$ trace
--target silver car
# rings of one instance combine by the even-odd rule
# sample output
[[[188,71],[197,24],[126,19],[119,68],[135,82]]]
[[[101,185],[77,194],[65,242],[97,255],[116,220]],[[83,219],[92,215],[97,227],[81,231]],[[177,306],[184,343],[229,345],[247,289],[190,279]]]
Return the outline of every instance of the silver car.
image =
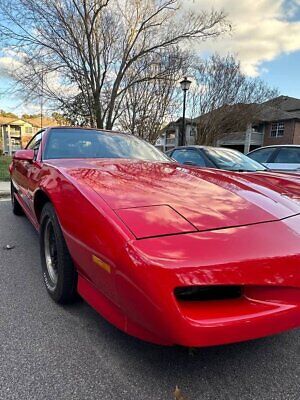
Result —
[[[273,170],[284,171],[300,171],[300,145],[276,145],[270,146],[262,147],[258,149],[254,150],[247,154],[252,159],[259,162],[264,165],[268,168]]]

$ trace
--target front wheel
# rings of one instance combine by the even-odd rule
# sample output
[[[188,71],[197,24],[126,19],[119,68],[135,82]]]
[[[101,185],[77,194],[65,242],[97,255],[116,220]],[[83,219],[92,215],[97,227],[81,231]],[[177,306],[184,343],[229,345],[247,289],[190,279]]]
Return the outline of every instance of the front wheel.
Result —
[[[46,287],[49,294],[56,303],[65,303],[73,301],[76,296],[77,274],[70,255],[57,217],[54,208],[51,203],[46,203],[42,211],[40,229],[40,241],[41,259],[43,276]]]

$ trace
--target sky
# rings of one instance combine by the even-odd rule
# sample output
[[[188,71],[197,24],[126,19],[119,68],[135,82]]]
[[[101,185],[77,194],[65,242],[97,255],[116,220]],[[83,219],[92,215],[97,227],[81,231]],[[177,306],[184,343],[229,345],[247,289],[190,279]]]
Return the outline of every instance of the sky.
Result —
[[[234,54],[240,61],[244,72],[249,76],[257,76],[261,78],[273,87],[277,88],[281,94],[300,98],[300,0],[183,0],[183,6],[196,13],[202,10],[208,10],[212,8],[224,11],[232,27],[232,32],[219,39],[195,44],[195,50],[203,55],[217,52],[223,55],[230,53]],[[14,95],[9,96],[7,90],[11,87],[8,79],[3,72],[3,67],[11,62],[8,55],[0,56],[0,104],[0,108],[20,114],[27,112],[38,112],[38,107],[31,104],[25,104]]]

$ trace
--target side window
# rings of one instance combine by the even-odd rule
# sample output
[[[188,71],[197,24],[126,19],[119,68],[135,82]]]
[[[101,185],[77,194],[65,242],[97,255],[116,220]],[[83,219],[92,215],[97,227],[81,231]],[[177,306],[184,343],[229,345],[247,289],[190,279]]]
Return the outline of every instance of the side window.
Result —
[[[273,153],[276,149],[272,148],[265,148],[256,151],[247,155],[254,160],[261,163],[267,163]]]
[[[172,154],[172,158],[173,158],[180,163],[185,164],[183,163],[189,162],[199,166],[206,167],[206,163],[204,158],[203,157],[198,151],[190,149],[179,149],[174,151]]]
[[[276,157],[274,161],[276,163],[298,164],[300,164],[300,148],[286,147],[287,148],[281,148]]]
[[[44,130],[39,132],[31,139],[31,140],[28,144],[26,148],[29,149],[33,149],[35,153],[35,156],[37,156],[39,148],[44,132]]]

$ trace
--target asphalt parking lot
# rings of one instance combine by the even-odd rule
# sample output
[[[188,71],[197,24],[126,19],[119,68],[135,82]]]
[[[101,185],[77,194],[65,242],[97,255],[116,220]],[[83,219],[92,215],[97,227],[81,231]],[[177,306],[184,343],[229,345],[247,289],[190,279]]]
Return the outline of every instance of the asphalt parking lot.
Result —
[[[42,400],[81,399],[164,400],[173,399],[174,387],[178,385],[188,400],[217,399],[300,399],[300,329],[276,336],[250,342],[191,351],[180,347],[166,348],[145,343],[128,336],[113,327],[82,301],[70,306],[61,307],[55,304],[47,294],[44,288],[40,270],[38,236],[26,218],[13,216],[10,210],[10,203],[1,201],[0,206],[0,400],[19,399]],[[15,247],[10,250],[3,249],[7,244]]]

